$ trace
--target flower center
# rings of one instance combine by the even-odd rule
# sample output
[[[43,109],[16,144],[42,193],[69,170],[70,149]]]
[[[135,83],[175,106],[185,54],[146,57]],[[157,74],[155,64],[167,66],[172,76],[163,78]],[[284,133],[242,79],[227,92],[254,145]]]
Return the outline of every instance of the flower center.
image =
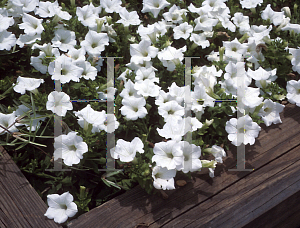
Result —
[[[96,43],[92,43],[91,47],[93,48],[97,47],[97,44]]]
[[[237,131],[240,133],[245,133],[245,129],[243,128],[241,128]]]
[[[67,206],[64,204],[62,204],[60,205],[61,209],[67,210]]]
[[[162,174],[158,173],[154,175],[156,179],[161,177],[161,175]]]
[[[148,52],[144,52],[143,55],[145,57],[149,56],[148,55]]]
[[[137,107],[133,107],[133,109],[136,113],[138,110],[138,108]]]
[[[78,149],[74,146],[76,145],[71,145],[70,147],[69,145],[69,150],[76,151]]]
[[[167,153],[167,157],[172,159],[174,157],[172,153]]]
[[[174,114],[174,111],[173,110],[169,110],[168,113],[170,115]]]
[[[189,156],[184,156],[184,161],[188,161],[189,160]]]
[[[159,8],[159,3],[154,3],[154,7]]]
[[[238,48],[234,47],[233,46],[232,51],[236,52],[238,50],[236,49]]]
[[[202,100],[198,100],[198,102],[197,100],[198,104],[203,105],[204,101]]]
[[[66,75],[67,74],[67,70],[63,69],[62,69],[61,73],[62,75]]]
[[[7,128],[8,126],[8,121],[5,120],[2,122],[4,126],[5,127]],[[2,129],[1,128],[1,130],[2,130]]]
[[[298,89],[296,90],[297,94],[300,94],[300,89]]]
[[[268,107],[263,110],[266,112],[268,112],[270,108],[269,109]]]

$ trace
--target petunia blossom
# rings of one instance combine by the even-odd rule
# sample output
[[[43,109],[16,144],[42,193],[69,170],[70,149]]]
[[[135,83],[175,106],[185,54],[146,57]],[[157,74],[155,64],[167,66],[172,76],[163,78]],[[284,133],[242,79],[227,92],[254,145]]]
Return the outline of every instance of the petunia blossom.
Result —
[[[60,224],[66,222],[68,218],[69,217],[73,217],[78,211],[77,206],[73,201],[73,196],[68,192],[64,192],[66,193],[60,194],[62,195],[54,194],[47,195],[47,202],[49,207],[44,215],[50,219],[54,219],[55,222]]]
[[[152,162],[156,162],[157,167],[158,166],[165,167],[170,170],[171,169],[180,168],[182,167],[184,156],[183,158],[183,153],[180,146],[177,141],[172,140],[168,140],[170,141],[164,142],[156,143],[153,149],[154,155],[152,158]]]
[[[63,92],[52,91],[48,96],[48,100],[46,104],[46,109],[51,111],[59,116],[65,116],[67,111],[68,110],[72,110],[73,108],[72,104],[70,101],[70,96]]]
[[[136,152],[143,153],[144,153],[144,148],[143,150],[144,145],[140,138],[136,137],[130,142],[128,142],[122,139],[119,139],[117,142],[116,146],[110,150],[111,156],[115,159],[121,158],[120,159],[120,161],[125,162],[132,162],[136,155]]]
[[[152,171],[153,185],[156,189],[170,190],[175,189],[174,180],[175,175],[176,177],[176,170],[174,169],[168,170],[168,169],[164,167],[164,168],[159,166],[155,166]]]
[[[34,92],[41,84],[42,83],[44,83],[44,81],[43,79],[27,78],[19,76],[17,79],[17,81],[16,86],[13,82],[13,85],[15,85],[13,89],[14,89],[14,91],[21,94],[25,94],[26,90]]]
[[[143,9],[141,11],[142,13],[151,12],[153,14],[154,18],[157,18],[158,15],[161,10],[166,7],[170,5],[170,3],[165,0],[143,0]]]

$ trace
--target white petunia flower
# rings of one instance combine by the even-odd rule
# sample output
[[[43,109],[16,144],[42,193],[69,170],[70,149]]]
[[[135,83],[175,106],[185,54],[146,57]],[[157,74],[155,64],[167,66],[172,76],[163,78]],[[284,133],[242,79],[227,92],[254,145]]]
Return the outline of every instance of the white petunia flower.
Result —
[[[125,98],[130,97],[134,97],[139,98],[142,96],[137,94],[137,90],[134,88],[134,84],[130,79],[125,83],[124,88],[120,94],[121,97]]]
[[[0,29],[0,33],[8,29],[8,27],[12,26],[14,24],[14,20],[13,17],[7,17],[0,14],[0,22],[1,20]]]
[[[250,9],[252,8],[256,8],[257,5],[261,5],[263,2],[263,0],[241,0],[240,3],[242,6],[242,8]]]
[[[11,1],[13,5],[20,7],[22,7],[22,11],[25,13],[26,13],[34,11],[39,3],[39,0],[13,0]]]
[[[47,195],[47,202],[49,207],[44,215],[45,216],[46,216],[50,219],[55,219],[53,220],[57,223],[63,223],[67,221],[68,217],[73,217],[78,211],[77,206],[73,201],[73,196],[68,192],[66,192],[61,195],[55,194],[53,194]]]
[[[161,90],[160,89],[159,94],[156,98],[155,103],[158,107],[159,106],[172,100],[176,100],[177,99],[169,94],[171,93],[166,93],[165,91]]]
[[[177,121],[182,119],[182,117],[184,114],[184,108],[175,101],[174,100],[163,104],[158,107],[158,113],[163,117],[165,122],[173,121],[177,122]]]
[[[42,25],[42,23],[43,19],[37,19],[37,18],[30,15],[26,13],[24,13],[22,17],[23,23],[19,24],[19,28],[22,29],[24,29],[25,34],[32,36],[37,34],[41,34],[44,30],[44,28]]]
[[[147,79],[148,79],[152,82],[156,82],[159,83],[159,78],[157,77],[155,77],[155,72],[153,68],[148,68],[142,67],[136,71],[136,73],[135,82],[139,81],[143,81]]]
[[[16,44],[16,40],[17,41],[15,36],[12,32],[8,32],[5,30],[1,32],[0,33],[0,50],[4,50],[4,49],[9,51],[11,48],[12,47]]]
[[[152,162],[156,162],[156,166],[166,167],[168,170],[182,167],[183,159],[183,153],[180,146],[177,141],[172,140],[170,140],[166,142],[155,143],[155,145],[153,149],[154,154],[155,154],[152,158]]]
[[[196,171],[202,168],[202,164],[199,158],[200,158],[201,154],[201,150],[200,146],[197,146],[193,144],[190,144],[186,141],[180,141],[179,144],[183,153],[184,160],[183,161],[183,165],[181,169],[180,170],[185,173],[192,172]]]
[[[82,7],[77,7],[76,10],[76,14],[78,18],[79,21],[85,26],[90,26],[88,27],[97,26],[96,21],[97,18],[99,18],[98,15],[97,15],[93,13],[94,7],[91,2],[90,5],[86,5],[81,8]]]
[[[148,113],[146,108],[144,106],[146,105],[146,101],[144,97],[137,98],[135,97],[124,97],[122,101],[123,106],[120,108],[121,112],[122,115],[131,120],[136,120],[139,118],[144,118],[147,114]]]
[[[38,5],[38,8],[35,9],[35,14],[38,15],[43,18],[49,18],[54,16],[56,11],[54,10],[59,7],[58,2],[56,1],[53,3],[48,1],[46,2],[42,2],[40,1]]]
[[[41,83],[44,83],[44,81],[43,79],[27,78],[19,76],[17,79],[17,83],[16,86],[13,82],[13,85],[15,85],[13,89],[14,89],[15,92],[17,92],[21,94],[25,94],[26,90],[28,91],[32,91],[33,92],[39,87]]]
[[[186,127],[185,124],[185,119],[181,119],[178,121],[169,121],[164,124],[163,129],[161,129],[157,128],[157,131],[160,136],[165,138],[168,139],[170,138],[176,141],[181,141],[182,138],[187,132],[192,130],[192,127],[190,126]]]
[[[60,29],[58,29],[54,32],[55,36],[51,41],[53,47],[57,47],[62,51],[66,52],[72,48],[76,45],[75,32],[68,30]]]
[[[49,74],[52,75],[52,80],[59,80],[63,84],[70,82],[72,80],[76,82],[79,82],[83,71],[83,69],[77,66],[73,63],[71,58],[66,56],[67,55],[62,55],[58,57],[57,57],[55,61],[51,62],[50,63],[48,67]]]
[[[44,118],[39,118],[38,117],[42,116],[38,114],[36,114],[35,118],[39,119],[32,119],[31,131],[36,131],[36,130],[41,124],[40,120],[41,121],[43,121],[47,118],[43,117]],[[24,105],[19,105],[17,110],[15,112],[16,116],[18,117],[22,115],[31,109]],[[27,122],[29,123],[24,123],[27,128],[27,130],[30,130],[30,121]],[[34,118],[34,116],[33,112],[30,116],[32,118]],[[23,123],[22,119],[21,122],[22,123]],[[37,112],[37,107],[36,110]]]
[[[83,154],[87,152],[88,152],[88,145],[84,142],[82,137],[77,135],[78,132],[71,131],[66,135],[61,135],[57,137],[55,137],[54,148],[55,148],[54,155],[54,160],[59,160],[57,159],[62,158],[64,163],[69,166],[71,166],[74,164],[79,164],[81,158],[82,160],[83,158]]]
[[[187,11],[189,11],[185,9],[181,9],[179,6],[173,5],[169,10],[168,12],[162,14],[166,21],[169,21],[173,23],[174,24],[178,23],[182,23],[183,19],[182,17],[183,13],[185,16]]]
[[[119,13],[119,11],[120,11],[122,7],[121,8],[122,1],[120,0],[101,0],[100,2],[100,6],[108,13],[115,13],[113,12]]]
[[[14,123],[17,117],[14,110],[14,112],[10,114],[6,114],[0,113],[0,125],[4,127],[10,131],[11,132],[16,132],[20,131],[16,128],[15,124],[13,125],[12,124]],[[2,128],[0,128],[0,135],[2,135],[6,133],[9,134],[7,131]],[[10,127],[9,127],[11,124],[12,126]]]
[[[131,58],[130,62],[133,62],[137,64],[142,63],[142,61],[151,61],[151,58],[155,58],[158,52],[158,48],[151,46],[151,42],[147,40],[143,40],[138,44],[130,44],[130,52]]]
[[[199,31],[201,30],[207,32],[211,32],[213,31],[213,27],[218,23],[218,19],[215,19],[208,17],[207,13],[206,15],[203,15],[195,19],[194,21],[196,24],[194,31]]]
[[[134,88],[137,90],[137,94],[140,95],[141,95],[146,98],[150,96],[151,97],[155,97],[159,95],[159,93],[160,87],[153,82],[149,79],[144,79],[146,80],[140,81],[135,82]]]
[[[167,168],[163,168],[159,166],[155,166],[152,171],[152,176],[154,180],[153,182],[153,186],[157,189],[170,190],[175,189],[174,180],[175,175],[176,177],[176,171],[175,169],[169,170]]]
[[[144,153],[144,148],[143,150],[144,145],[140,138],[136,137],[130,142],[128,142],[122,139],[119,139],[117,142],[116,146],[110,150],[111,156],[115,159],[121,158],[120,159],[120,161],[125,162],[131,162],[135,158],[136,152],[143,153]]]
[[[41,34],[30,35],[26,34],[25,35],[21,34],[17,40],[16,43],[18,45],[22,48],[24,47],[24,44],[28,45],[33,43],[37,40],[41,40]]]
[[[287,82],[287,87],[286,85],[287,93],[287,98],[290,103],[295,104],[300,107],[300,80],[296,81],[295,80],[291,80]]]
[[[203,49],[210,46],[210,42],[207,40],[206,39],[207,36],[204,35],[204,33],[198,34],[192,33],[190,39],[190,41],[192,41],[199,46],[203,47],[201,48]]]
[[[52,91],[48,96],[48,100],[46,104],[46,109],[51,111],[59,116],[65,116],[67,111],[68,110],[72,110],[73,108],[72,104],[70,101],[70,96],[63,92]]]
[[[71,47],[67,53],[67,54],[71,59],[72,57],[72,62],[76,64],[74,65],[77,65],[77,63],[84,62],[86,59],[85,55],[86,53],[85,49],[82,46],[80,49],[76,49],[73,47]]]
[[[189,25],[186,21],[185,23],[181,24],[178,26],[177,26],[173,29],[174,33],[174,39],[178,39],[182,38],[186,40],[187,39],[188,39],[190,35],[193,31],[193,26]]]
[[[297,49],[293,48],[290,48],[288,49],[290,54],[292,54],[292,58],[291,63],[293,65],[292,70],[296,72],[300,73],[300,50],[298,47]]]
[[[87,61],[81,61],[83,62],[79,62],[78,61],[77,66],[83,69],[83,71],[81,75],[84,79],[89,80],[89,79],[91,80],[95,80],[97,75],[97,69],[91,65],[91,63]]]
[[[154,18],[157,18],[158,15],[161,10],[166,7],[170,5],[170,3],[165,0],[143,0],[143,9],[141,11],[142,13],[151,12],[153,14]]]
[[[222,157],[226,157],[226,153],[224,149],[222,147],[215,145],[213,145],[211,149],[210,149],[207,151],[215,157],[215,161],[219,163],[223,163]]]
[[[273,102],[273,101],[269,99],[264,101],[264,105],[263,106],[259,112],[258,115],[262,117],[262,119],[266,125],[266,126],[270,126],[272,123],[275,124],[282,123],[279,113],[282,112],[285,106],[276,102]]]
[[[255,143],[255,138],[258,137],[259,132],[262,128],[255,122],[253,122],[251,117],[247,114],[247,115],[241,117],[237,119],[236,118],[232,118],[228,121],[226,123],[225,129],[228,134],[228,138],[232,143],[232,144],[236,146],[240,146],[243,143],[245,145],[249,144],[252,145]]]
[[[141,21],[136,11],[128,12],[126,8],[125,7],[120,10],[119,9],[119,14],[121,18],[121,19],[116,22],[117,23],[122,23],[124,27],[128,27],[130,25],[140,25]]]
[[[95,31],[90,30],[86,35],[84,40],[79,44],[83,47],[84,47],[88,54],[94,56],[99,56],[101,53],[105,48],[105,46],[109,45],[109,38],[107,34],[105,33],[98,33]]]

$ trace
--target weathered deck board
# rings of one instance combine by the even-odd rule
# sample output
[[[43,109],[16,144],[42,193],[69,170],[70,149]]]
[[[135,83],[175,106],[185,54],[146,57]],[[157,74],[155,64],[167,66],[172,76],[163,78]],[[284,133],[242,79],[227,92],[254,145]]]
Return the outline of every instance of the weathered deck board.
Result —
[[[47,219],[44,215],[48,207],[46,205],[35,190],[32,187],[20,170],[13,161],[4,149],[4,148],[0,146],[0,150],[3,155],[0,159],[0,228],[13,228],[17,227],[24,228],[56,228],[61,227],[52,220]]]
[[[110,228],[117,227],[134,227],[140,223],[149,224],[151,228],[158,227],[197,227],[201,226],[208,227],[241,227],[265,214],[278,204],[286,202],[289,196],[294,195],[300,190],[299,179],[300,169],[299,164],[300,152],[300,108],[294,105],[288,104],[280,115],[283,123],[266,127],[264,124],[254,146],[246,145],[246,168],[253,168],[254,172],[236,172],[228,171],[236,166],[236,149],[228,152],[228,156],[222,165],[218,165],[215,171],[215,178],[211,179],[206,172],[202,171],[196,174],[196,178],[185,186],[172,191],[168,191],[169,198],[164,200],[158,195],[148,196],[139,186],[109,201],[74,220],[68,226],[72,228],[91,227],[106,227]],[[295,216],[296,211],[289,212],[287,207],[285,217]],[[263,222],[256,220],[256,223]]]

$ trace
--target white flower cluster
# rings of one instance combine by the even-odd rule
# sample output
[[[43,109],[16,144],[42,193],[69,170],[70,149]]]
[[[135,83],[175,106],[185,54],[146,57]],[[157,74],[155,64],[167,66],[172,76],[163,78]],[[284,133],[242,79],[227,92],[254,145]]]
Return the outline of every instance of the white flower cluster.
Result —
[[[134,37],[127,38],[131,42],[129,50],[131,58],[126,70],[117,78],[124,81],[124,87],[120,94],[122,101],[121,114],[128,120],[134,121],[140,118],[145,118],[149,110],[146,105],[148,97],[155,98],[155,103],[158,107],[158,113],[163,119],[165,123],[162,129],[157,128],[158,134],[169,141],[155,143],[153,160],[156,164],[152,171],[153,184],[156,189],[174,189],[174,179],[176,171],[191,172],[207,167],[212,178],[217,162],[222,163],[222,158],[226,156],[225,150],[216,145],[204,150],[214,155],[215,161],[200,160],[201,148],[181,139],[185,135],[212,123],[208,121],[204,124],[199,121],[207,107],[214,107],[216,97],[214,86],[219,83],[226,94],[232,94],[238,101],[237,110],[245,115],[237,119],[232,117],[226,124],[228,139],[236,146],[249,144],[253,145],[261,129],[249,115],[256,110],[266,125],[281,123],[279,114],[285,107],[271,100],[262,100],[263,89],[277,79],[276,69],[263,69],[258,62],[265,60],[261,51],[257,51],[257,47],[270,41],[270,32],[274,27],[249,25],[249,17],[237,12],[231,18],[229,8],[225,5],[226,0],[205,0],[198,9],[191,3],[185,10],[164,0],[143,0],[142,13],[152,13],[155,19],[166,6],[168,12],[162,13],[164,19],[144,27],[136,11],[129,12],[122,4],[122,0],[100,0],[100,4],[97,8],[92,4],[76,8],[76,19],[89,30],[79,42],[74,31],[67,30],[63,21],[68,21],[73,17],[56,2],[41,2],[37,0],[8,0],[9,7],[0,9],[0,50],[10,51],[16,44],[23,48],[26,44],[40,51],[38,56],[31,56],[31,65],[43,74],[49,73],[52,80],[59,80],[63,84],[85,80],[95,80],[103,62],[103,58],[98,58],[109,44],[117,41],[112,38],[118,35],[112,26],[112,17],[99,15],[110,14],[119,15],[120,19],[115,22],[124,25],[124,32],[129,31],[129,26],[138,26],[137,31],[141,41],[137,43]],[[188,39],[193,43],[191,50],[199,46],[203,49],[211,45],[208,38],[214,35],[214,27],[222,27],[233,32],[237,31],[244,36],[241,40],[224,41],[219,52],[212,52],[206,57],[210,61],[226,61],[225,73],[214,66],[193,67],[193,75],[194,92],[189,86],[179,87],[174,82],[166,93],[159,85],[159,78],[154,75],[157,69],[152,66],[152,59],[157,57],[167,71],[173,72],[177,65],[181,64],[188,47],[174,48],[170,39],[161,50],[152,45],[169,30],[173,31],[175,40]],[[55,138],[55,146],[54,160],[62,158],[66,165],[78,164],[88,150],[87,144],[73,131]],[[95,111],[89,105],[74,114],[78,117],[78,124],[86,130],[90,128],[93,133],[103,131],[111,133],[118,129],[119,123],[115,117],[111,118],[105,111]],[[56,195],[48,196],[48,203],[50,207],[45,215],[59,223],[63,223],[77,212],[72,196],[65,192],[62,196]],[[133,161],[137,152],[144,153],[144,143],[137,137],[130,142],[119,139],[116,145],[110,152],[113,158],[126,162]],[[300,34],[300,25],[290,23],[290,12],[286,6],[281,12],[274,12],[269,5],[260,13],[263,20],[269,19],[278,30],[287,30]],[[49,94],[46,109],[60,116],[66,116],[67,110],[73,110],[69,95],[63,92],[54,91]],[[44,79],[18,77],[13,91],[24,95],[28,91],[36,93]],[[19,106],[18,110],[10,114],[0,114],[0,124],[13,132],[18,131],[17,126],[21,123],[15,123],[17,118],[28,111],[29,107]],[[300,107],[300,81],[291,80],[287,82],[287,99]],[[41,41],[41,35],[44,31],[43,22],[50,23],[47,18],[56,24],[51,42],[41,45],[35,44],[37,40]],[[292,56],[291,63],[294,71],[300,72],[300,49],[286,47]],[[255,11],[256,6],[261,4],[263,0],[240,0],[241,7]],[[20,20],[19,28],[24,31],[18,38],[7,29]],[[40,122],[36,120],[25,124],[33,132],[39,127]],[[194,26],[185,21],[188,12],[195,13]],[[185,111],[193,111],[196,117],[184,117]],[[56,59],[47,65],[43,62],[48,58]],[[134,82],[128,79],[128,74],[135,74]],[[244,70],[246,61],[253,69]],[[253,78],[257,88],[250,87]],[[223,76],[225,80],[218,82],[217,77]],[[4,129],[0,129],[0,135],[7,133]],[[80,49],[75,48],[75,44],[80,44]],[[243,141],[237,141],[241,134]],[[94,66],[88,61],[94,60]]]

